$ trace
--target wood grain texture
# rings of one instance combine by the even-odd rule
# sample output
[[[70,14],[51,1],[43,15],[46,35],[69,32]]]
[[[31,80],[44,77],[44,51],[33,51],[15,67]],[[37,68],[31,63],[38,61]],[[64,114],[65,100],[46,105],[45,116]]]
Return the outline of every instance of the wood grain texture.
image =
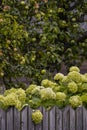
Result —
[[[49,123],[48,120],[48,112],[44,107],[43,109],[43,124],[42,122],[43,126],[43,129],[41,130],[48,130],[48,128],[49,124],[47,123]]]
[[[21,112],[21,130],[27,130],[27,116],[28,118],[27,113],[27,107],[25,107]]]
[[[5,130],[13,130],[13,107],[12,107],[8,109],[7,112],[6,124],[7,124],[6,128],[8,128]]]
[[[20,113],[15,107],[14,110],[14,130],[20,130]]]
[[[6,125],[4,124],[6,124],[5,120],[6,122],[5,118],[6,114],[4,110],[0,109],[0,130],[5,130],[6,129]]]
[[[87,130],[87,109],[83,107],[83,130]]]
[[[56,126],[55,125],[55,107],[53,107],[49,112],[49,130],[55,130]]]
[[[62,110],[60,110],[57,106],[55,109],[55,120],[56,130],[62,130],[62,126],[63,128],[62,123]]]
[[[28,116],[27,114],[28,118],[27,117],[28,121],[28,130],[35,130],[35,125],[32,121],[31,114],[32,116],[32,111],[33,111],[29,106],[28,109]]]
[[[76,110],[76,130],[83,130],[83,116],[82,115],[83,111],[82,107],[78,107]]]
[[[70,106],[68,106],[64,108],[63,113],[63,130],[70,130]]]
[[[70,106],[70,130],[75,130],[75,110],[73,110]]]

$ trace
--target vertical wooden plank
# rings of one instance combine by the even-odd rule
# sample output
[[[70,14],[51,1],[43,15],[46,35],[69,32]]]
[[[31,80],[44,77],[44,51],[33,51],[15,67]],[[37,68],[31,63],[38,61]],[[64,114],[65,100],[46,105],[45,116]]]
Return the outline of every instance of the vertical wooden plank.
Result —
[[[27,130],[27,107],[24,107],[22,111],[21,112],[21,124],[20,122],[21,126],[20,125],[21,129],[22,130]]]
[[[55,118],[56,130],[62,130],[62,110],[57,107],[56,106],[55,114]]]
[[[20,130],[20,113],[15,107],[14,110],[14,130]]]
[[[76,110],[76,130],[83,130],[82,127],[83,124],[82,121],[83,123],[82,118],[82,107],[78,107]]]
[[[0,110],[0,130],[5,130],[5,111],[1,109]]]
[[[43,129],[41,130],[48,130],[48,125],[49,127],[48,120],[48,112],[44,107],[43,109],[43,120],[42,125],[43,123]]]
[[[35,126],[35,130],[42,130],[42,120],[41,123],[40,123],[36,125]],[[41,107],[39,109],[42,113],[42,107]]]
[[[87,130],[87,109],[83,107],[83,130]]]
[[[13,107],[12,107],[8,109],[7,112],[7,117],[6,122],[7,120],[7,127],[6,125],[7,129],[5,130],[13,130]]]
[[[75,110],[70,107],[70,130],[75,130]]]
[[[49,112],[49,130],[55,130],[55,107],[53,107]]]
[[[32,111],[33,111],[29,106],[28,108],[28,130],[34,130],[34,123],[32,121]]]
[[[68,106],[64,108],[63,113],[63,130],[70,130],[70,106]]]

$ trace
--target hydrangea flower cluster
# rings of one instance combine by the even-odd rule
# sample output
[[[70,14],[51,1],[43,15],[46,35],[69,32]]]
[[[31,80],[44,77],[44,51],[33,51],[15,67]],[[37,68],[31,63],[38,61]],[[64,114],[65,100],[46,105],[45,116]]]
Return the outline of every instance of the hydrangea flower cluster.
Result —
[[[73,72],[69,72],[67,76],[70,81],[74,81],[74,82],[78,83],[82,81],[82,78],[80,73],[76,71],[71,71]]]
[[[36,124],[40,123],[42,121],[43,117],[43,116],[40,110],[35,110],[37,111],[32,112],[32,121]]]
[[[41,89],[45,88],[43,86],[39,86],[34,84],[33,84],[29,85],[30,86],[26,89],[25,93],[26,91],[26,97],[27,95],[26,100],[26,101],[30,106],[31,107],[34,109],[41,105],[41,101],[40,94]]]
[[[82,101],[80,96],[76,95],[75,96],[71,96],[69,100],[70,105],[74,108],[78,107],[78,106],[82,105]]]
[[[43,100],[50,100],[51,99],[52,100],[56,98],[56,94],[53,92],[52,88],[48,88],[50,87],[46,88],[45,88],[40,91],[42,101]]]
[[[76,93],[78,91],[78,87],[76,83],[73,81],[68,84],[68,88],[71,93]]]
[[[62,80],[64,77],[65,76],[61,73],[57,73],[54,77],[54,80]]]
[[[80,72],[80,70],[77,66],[74,66],[70,67],[69,71],[72,72],[73,71]]]
[[[62,92],[57,92],[56,95],[56,100],[59,101],[65,101],[66,97],[66,94]]]
[[[0,95],[0,99],[1,97],[0,101],[1,101],[0,107],[4,109],[6,109],[11,106],[15,106],[18,110],[21,110],[23,107],[25,103],[26,105],[26,95],[25,90],[24,90],[21,88],[17,89],[13,88],[10,89],[5,91],[4,95]]]
[[[26,94],[29,95],[27,94],[32,94],[32,91],[38,86],[34,84],[33,84],[29,85],[29,86],[26,90]]]
[[[42,80],[41,85],[45,87],[46,88],[50,87],[50,88],[54,89],[57,85],[58,86],[56,83],[51,81],[47,79],[43,79],[45,80]]]

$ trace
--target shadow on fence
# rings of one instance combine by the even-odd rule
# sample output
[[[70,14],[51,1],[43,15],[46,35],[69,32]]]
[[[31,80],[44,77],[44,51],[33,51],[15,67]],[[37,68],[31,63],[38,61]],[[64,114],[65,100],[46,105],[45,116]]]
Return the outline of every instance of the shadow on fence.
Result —
[[[21,111],[19,112],[16,108],[12,107],[7,110],[8,111],[2,111],[4,110],[0,109],[0,130],[87,130],[87,110],[82,106],[83,107],[79,107],[75,110],[73,109],[69,106],[68,106],[63,109],[62,110],[57,107],[53,107],[50,111],[48,111],[44,108],[41,107],[40,109],[43,114],[43,120],[40,124],[36,125],[32,122],[31,116],[32,112],[32,109],[28,107],[26,107]]]

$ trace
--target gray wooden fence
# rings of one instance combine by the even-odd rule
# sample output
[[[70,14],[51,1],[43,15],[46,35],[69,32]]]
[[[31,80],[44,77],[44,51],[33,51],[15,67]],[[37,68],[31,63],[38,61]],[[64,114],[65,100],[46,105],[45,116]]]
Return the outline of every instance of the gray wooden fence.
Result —
[[[68,106],[63,109],[62,110],[57,107],[53,107],[50,111],[45,110],[47,109],[41,108],[40,109],[43,114],[43,120],[40,124],[36,125],[32,122],[31,116],[32,112],[32,111],[33,110],[28,107],[26,107],[20,112],[15,108],[12,107],[7,110],[8,111],[2,111],[4,110],[0,109],[0,130],[87,130],[87,110],[83,107],[79,107],[75,110],[73,109],[69,106]]]

